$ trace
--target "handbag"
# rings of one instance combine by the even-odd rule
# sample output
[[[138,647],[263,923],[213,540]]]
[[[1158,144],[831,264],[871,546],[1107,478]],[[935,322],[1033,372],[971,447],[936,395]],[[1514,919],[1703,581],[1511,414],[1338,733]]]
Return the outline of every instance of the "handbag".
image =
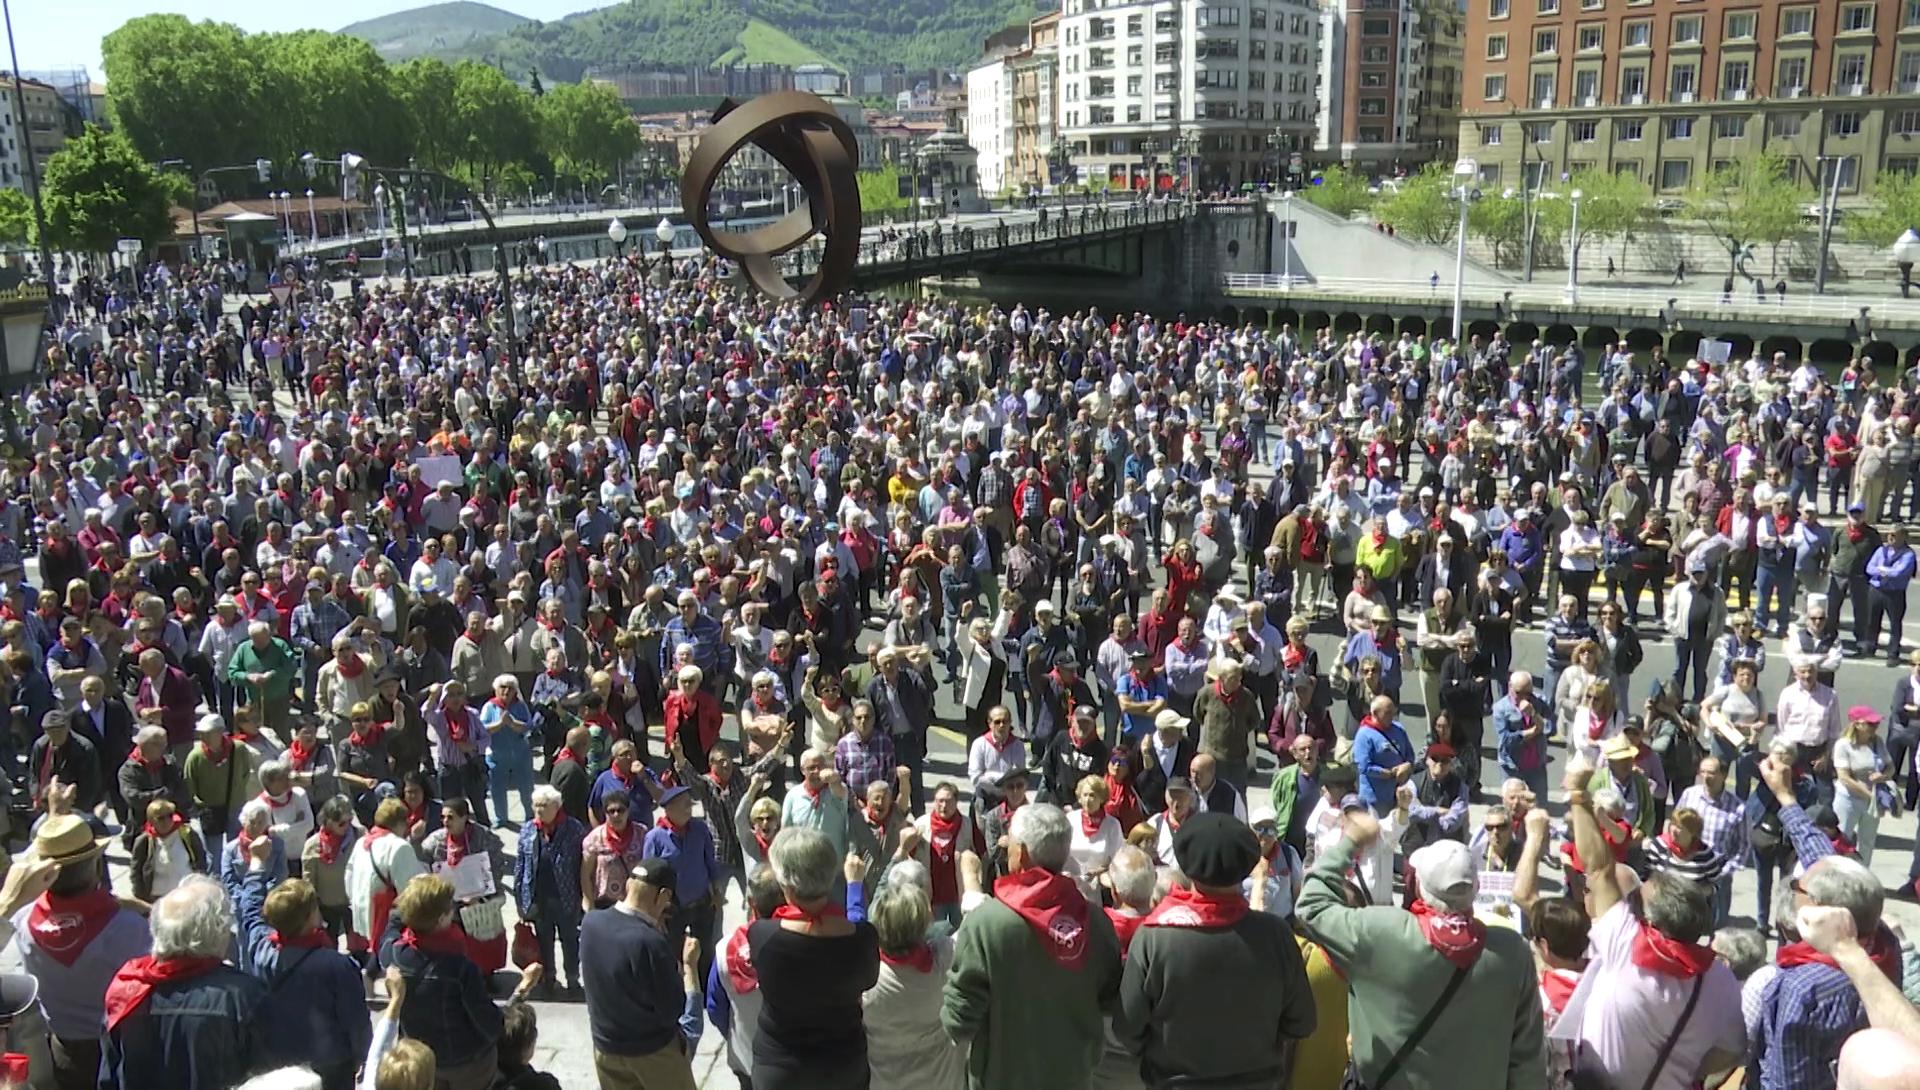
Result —
[[[532,924],[524,921],[516,923],[510,948],[510,954],[513,964],[520,969],[525,969],[540,962],[540,952],[537,937]]]
[[[1397,1074],[1406,1060],[1429,1032],[1440,1015],[1463,984],[1468,972],[1467,968],[1456,968],[1452,977],[1438,999],[1390,1059],[1378,1078],[1370,1083],[1362,1079],[1355,1063],[1350,1059],[1342,1079],[1340,1090],[1380,1090]]]
[[[502,910],[503,898],[492,897],[459,906],[459,916],[462,928],[469,938],[478,941],[489,941],[500,937],[506,933]]]

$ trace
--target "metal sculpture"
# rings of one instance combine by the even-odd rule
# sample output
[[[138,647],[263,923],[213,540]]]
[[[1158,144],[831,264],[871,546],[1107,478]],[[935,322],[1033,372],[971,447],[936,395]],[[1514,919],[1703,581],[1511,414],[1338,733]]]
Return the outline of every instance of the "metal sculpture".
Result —
[[[862,213],[856,175],[858,149],[852,130],[827,101],[810,93],[788,91],[767,94],[741,104],[726,99],[713,115],[713,123],[691,154],[681,179],[682,207],[691,225],[710,250],[737,263],[757,290],[773,298],[811,303],[837,295],[850,284],[858,255]],[[808,202],[771,223],[745,230],[716,230],[709,221],[707,204],[728,160],[751,143],[780,163],[807,192]],[[824,251],[816,269],[804,285],[796,289],[781,271],[778,258],[816,235],[824,237]]]

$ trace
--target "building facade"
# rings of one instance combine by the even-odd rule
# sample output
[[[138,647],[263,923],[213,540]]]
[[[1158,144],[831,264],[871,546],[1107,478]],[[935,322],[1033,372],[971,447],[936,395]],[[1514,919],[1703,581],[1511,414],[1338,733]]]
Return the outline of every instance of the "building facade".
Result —
[[[1121,189],[1231,188],[1271,179],[1277,158],[1313,147],[1319,103],[1316,80],[1320,69],[1320,19],[1312,0],[1263,0],[1208,3],[1203,0],[1065,0],[1059,31],[1060,116],[1072,163],[1082,179]]]
[[[1047,161],[1057,135],[1057,45],[1060,14],[1055,12],[988,37],[982,59],[965,76],[965,132],[978,157],[980,191],[989,195],[1024,192],[1051,184]]]
[[[968,141],[977,154],[980,185],[984,193],[998,193],[1009,184],[1012,174],[1014,135],[1014,81],[1008,56],[992,57],[968,70],[966,75],[967,113],[966,131]]]
[[[1782,153],[1796,177],[1837,183],[1842,196],[1864,192],[1881,172],[1914,172],[1920,165],[1920,0],[1793,0],[1764,4],[1741,0],[1470,0],[1466,41],[1465,100],[1459,127],[1459,153],[1477,160],[1485,184],[1515,185],[1523,175],[1537,184],[1588,168],[1631,173],[1666,195],[1683,191],[1717,167],[1769,149]]]
[[[1056,10],[1029,23],[1029,48],[1009,59],[1013,85],[1013,145],[1010,169],[1012,186],[1017,189],[1044,187],[1072,180],[1065,156],[1065,143],[1060,143],[1062,157],[1055,172],[1054,149],[1060,138],[1059,118],[1058,49],[1060,13]],[[983,185],[984,192],[994,192]]]

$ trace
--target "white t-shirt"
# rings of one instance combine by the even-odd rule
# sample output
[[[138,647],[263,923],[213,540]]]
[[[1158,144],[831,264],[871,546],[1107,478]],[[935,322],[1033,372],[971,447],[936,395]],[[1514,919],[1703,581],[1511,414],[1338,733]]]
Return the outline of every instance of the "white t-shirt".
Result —
[[[1632,949],[1641,924],[1623,899],[1594,923],[1590,933],[1590,963],[1558,1026],[1563,1030],[1576,1025],[1582,1053],[1612,1076],[1616,1086],[1643,1086],[1659,1054],[1671,1036],[1696,982],[1652,972],[1633,964]],[[1708,966],[1700,996],[1655,1083],[1654,1090],[1685,1090],[1693,1084],[1708,1053],[1717,1050],[1735,1056],[1745,1055],[1747,1035],[1741,1012],[1741,985],[1729,968],[1717,959]]]
[[[1081,811],[1075,810],[1070,815],[1072,836],[1066,873],[1080,881],[1083,891],[1097,898],[1097,888],[1089,874],[1105,869],[1112,857],[1126,841],[1118,821],[1110,815],[1105,814],[1096,834],[1088,836],[1083,826]]]

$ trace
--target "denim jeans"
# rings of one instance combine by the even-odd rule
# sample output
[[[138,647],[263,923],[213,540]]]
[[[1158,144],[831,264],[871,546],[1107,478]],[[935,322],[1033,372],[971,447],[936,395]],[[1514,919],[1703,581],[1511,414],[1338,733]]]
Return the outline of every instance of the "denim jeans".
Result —
[[[517,790],[522,807],[522,822],[534,820],[531,796],[534,783],[534,772],[530,755],[499,762],[488,756],[488,778],[495,820],[503,823],[508,820],[507,798],[509,789]]]

